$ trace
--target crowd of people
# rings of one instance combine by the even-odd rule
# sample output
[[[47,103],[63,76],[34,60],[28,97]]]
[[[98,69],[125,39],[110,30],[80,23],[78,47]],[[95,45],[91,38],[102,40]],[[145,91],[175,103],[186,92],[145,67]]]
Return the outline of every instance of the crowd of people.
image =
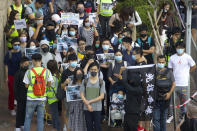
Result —
[[[108,121],[108,126],[113,127],[122,127],[126,131],[150,131],[152,119],[154,131],[166,131],[166,121],[168,117],[171,119],[173,114],[171,105],[172,101],[171,97],[174,91],[176,98],[180,98],[180,105],[189,99],[187,94],[190,72],[196,71],[196,64],[192,57],[185,52],[186,46],[184,39],[185,35],[181,26],[169,2],[163,3],[160,9],[162,13],[158,23],[159,27],[159,32],[162,37],[166,33],[166,38],[162,44],[163,54],[157,54],[157,44],[151,34],[146,21],[142,21],[140,16],[133,6],[129,5],[116,11],[116,4],[121,1],[112,0],[14,0],[8,10],[8,20],[4,30],[6,37],[6,43],[8,50],[4,58],[5,70],[5,82],[8,86],[9,91],[8,104],[8,108],[12,116],[16,116],[16,126],[15,131],[31,131],[31,122],[35,113],[37,117],[37,131],[44,131],[44,120],[58,131],[102,131],[101,123]],[[149,93],[143,84],[143,78],[140,70],[130,71],[128,67],[140,68],[144,67],[153,65],[155,69],[154,98],[149,97]],[[189,104],[188,109],[182,106],[179,115],[179,121],[183,120],[185,116],[193,123],[191,127],[193,131],[197,131],[197,99],[195,96]],[[70,12],[78,15],[74,16],[80,18],[75,25],[65,23],[62,17]],[[26,28],[19,28],[15,22],[20,21],[24,20],[26,24]],[[154,104],[153,109],[150,108],[149,115],[145,109],[152,101]],[[197,23],[193,21],[192,26],[195,31]],[[181,131],[185,130],[184,126],[180,126]],[[95,13],[95,19],[89,16]],[[194,5],[192,10],[196,10],[196,5]]]

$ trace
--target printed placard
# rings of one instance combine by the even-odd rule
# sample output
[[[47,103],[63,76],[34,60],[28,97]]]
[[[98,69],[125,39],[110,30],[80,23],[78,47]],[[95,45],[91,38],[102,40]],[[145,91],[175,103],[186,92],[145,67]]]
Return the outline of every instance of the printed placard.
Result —
[[[67,102],[78,101],[82,100],[80,94],[80,86],[76,85],[77,86],[67,86],[66,94]]]
[[[40,48],[26,48],[25,51],[25,56],[29,58],[31,61],[32,59],[32,55],[38,53],[40,53]]]
[[[63,24],[74,25],[79,25],[79,22],[80,18],[78,13],[74,13],[71,12],[67,13],[61,13],[61,19]]]
[[[16,29],[20,29],[27,28],[26,22],[25,19],[22,19],[18,20],[14,20],[14,24]]]

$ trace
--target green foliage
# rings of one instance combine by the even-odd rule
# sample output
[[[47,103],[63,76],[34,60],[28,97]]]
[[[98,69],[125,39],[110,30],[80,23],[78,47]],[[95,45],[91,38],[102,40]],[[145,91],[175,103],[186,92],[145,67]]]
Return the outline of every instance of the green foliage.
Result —
[[[122,2],[119,2],[117,5],[116,12],[119,12],[121,8],[122,8],[132,5],[139,14],[141,19],[142,19],[142,22],[148,26],[149,31],[152,30],[152,25],[151,27],[150,21],[148,17],[147,12],[149,11],[152,16],[153,14],[153,9],[148,2],[148,0],[122,0]],[[159,1],[157,9],[159,10],[160,8],[166,0],[157,0],[158,1]],[[153,4],[154,5],[156,0],[151,0],[150,0]],[[171,8],[173,4],[172,3],[172,2],[170,2],[171,4]]]

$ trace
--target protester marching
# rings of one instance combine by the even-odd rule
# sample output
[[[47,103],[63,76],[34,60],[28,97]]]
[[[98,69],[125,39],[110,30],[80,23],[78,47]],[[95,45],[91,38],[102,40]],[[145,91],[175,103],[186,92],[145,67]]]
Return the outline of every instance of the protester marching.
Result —
[[[8,86],[9,93],[8,100],[8,109],[11,115],[16,117],[15,131],[31,131],[32,120],[36,117],[36,131],[45,131],[45,124],[47,124],[56,131],[102,131],[102,124],[107,124],[109,131],[118,128],[125,131],[167,131],[167,123],[174,123],[174,130],[185,131],[197,131],[197,92],[190,97],[190,73],[196,72],[196,60],[187,51],[186,33],[185,26],[187,5],[186,0],[155,0],[155,6],[152,0],[143,1],[155,10],[149,12],[149,9],[145,15],[135,4],[128,0],[14,0],[8,9],[8,19],[4,31],[6,38],[5,44],[7,48],[4,59],[5,73],[5,82]],[[191,34],[195,43],[197,43],[197,1],[194,0],[192,4]],[[148,22],[143,17],[147,18]]]

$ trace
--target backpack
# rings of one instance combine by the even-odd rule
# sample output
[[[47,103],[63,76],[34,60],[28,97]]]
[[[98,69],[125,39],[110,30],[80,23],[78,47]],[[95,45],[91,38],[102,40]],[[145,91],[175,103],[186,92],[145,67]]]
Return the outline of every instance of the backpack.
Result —
[[[115,61],[113,61],[112,64],[112,71],[114,69],[115,65]],[[127,67],[127,61],[124,61],[124,66]]]
[[[141,48],[142,46],[143,48],[143,44],[140,38],[137,38],[137,42]],[[148,40],[149,48],[151,45],[151,35],[150,37],[149,35]]]
[[[35,96],[44,96],[45,92],[45,80],[43,75],[46,70],[46,68],[43,69],[40,75],[39,76],[33,68],[30,70],[36,75],[35,78],[35,83],[33,85],[33,92]]]
[[[99,77],[99,96],[100,94],[100,90],[103,84],[103,79],[100,79]],[[88,81],[88,78],[86,78],[85,80],[84,78],[84,82],[85,92],[85,97],[86,95],[86,89]]]

